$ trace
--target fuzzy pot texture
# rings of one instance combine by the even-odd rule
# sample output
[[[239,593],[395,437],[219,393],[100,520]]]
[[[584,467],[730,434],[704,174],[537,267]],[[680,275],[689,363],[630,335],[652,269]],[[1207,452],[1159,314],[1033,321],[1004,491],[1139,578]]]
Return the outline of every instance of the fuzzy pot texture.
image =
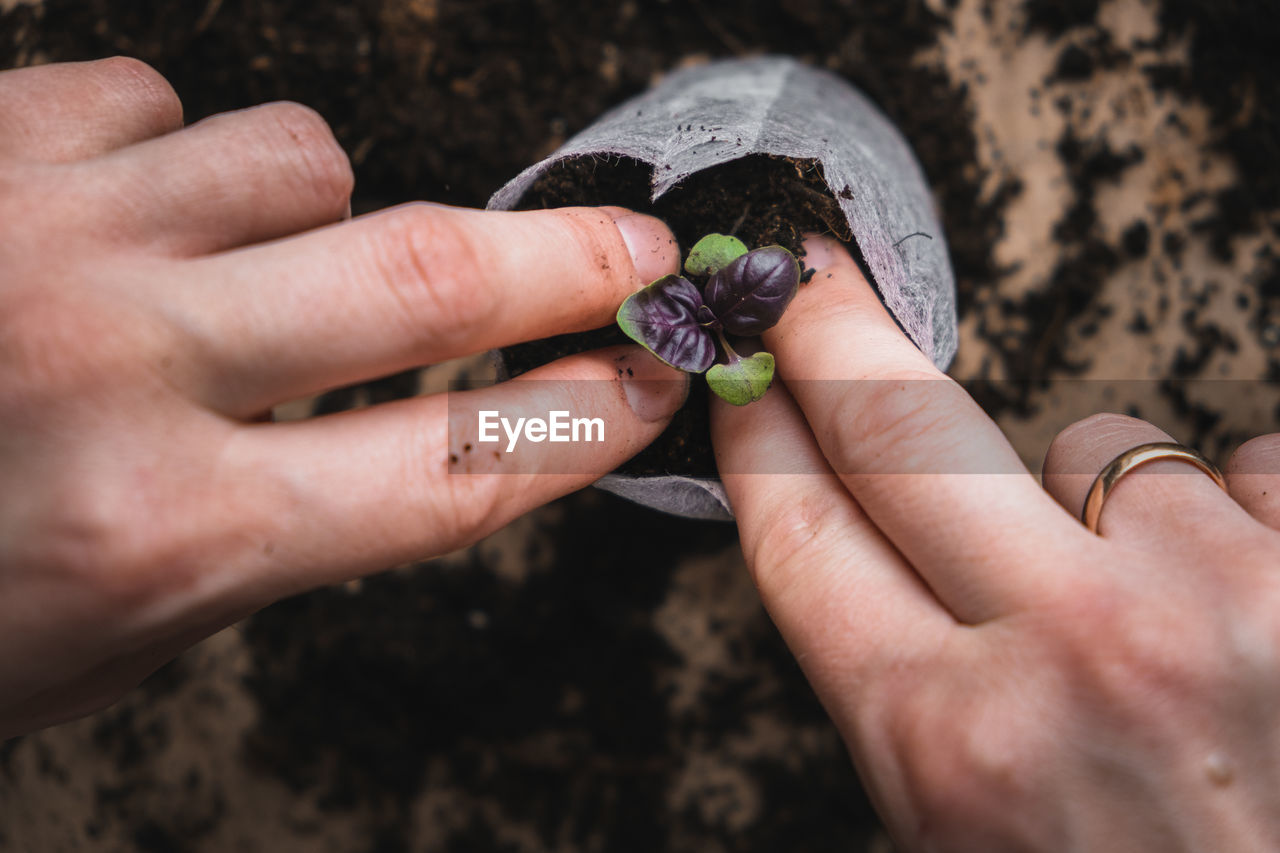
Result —
[[[651,197],[655,200],[697,172],[755,154],[818,161],[830,192],[837,202],[882,299],[914,343],[943,370],[954,356],[958,336],[954,280],[944,237],[924,175],[906,140],[868,98],[842,79],[781,56],[722,61],[673,73],[651,90],[611,110],[547,158],[522,172],[491,197],[489,209],[514,209],[537,179],[559,162],[575,158],[608,156],[632,158],[652,168]],[[612,473],[598,481],[596,486],[647,506],[685,517],[730,520],[733,514],[718,478],[665,475],[641,477]],[[930,239],[903,239],[924,234]]]

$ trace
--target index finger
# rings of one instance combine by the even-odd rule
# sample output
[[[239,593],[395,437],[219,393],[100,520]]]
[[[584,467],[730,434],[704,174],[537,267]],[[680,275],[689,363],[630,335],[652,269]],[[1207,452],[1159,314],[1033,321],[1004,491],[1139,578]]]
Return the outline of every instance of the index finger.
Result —
[[[1058,579],[1035,576],[1032,567],[1055,564],[1043,554],[1056,547],[1076,547],[1082,529],[1057,506],[1028,472],[996,424],[959,385],[945,376],[902,334],[844,248],[827,239],[809,239],[807,263],[819,269],[774,328],[764,333],[765,346],[775,355],[781,376],[803,411],[828,462],[872,521],[890,539],[948,608],[965,622],[977,622],[1001,612]]]
[[[186,284],[178,298],[188,309],[181,322],[201,338],[210,404],[229,414],[249,414],[285,400],[325,389],[518,342],[608,325],[624,298],[648,282],[676,270],[680,252],[670,231],[660,220],[617,208],[570,208],[522,212],[481,211],[418,202],[299,236],[197,261],[202,270]]]

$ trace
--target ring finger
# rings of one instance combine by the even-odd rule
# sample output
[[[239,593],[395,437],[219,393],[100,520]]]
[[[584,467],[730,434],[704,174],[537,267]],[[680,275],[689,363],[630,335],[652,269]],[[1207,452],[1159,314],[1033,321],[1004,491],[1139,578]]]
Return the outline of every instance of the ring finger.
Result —
[[[1193,465],[1175,460],[1161,460],[1148,463],[1120,478],[1106,498],[1098,524],[1099,536],[1157,547],[1185,547],[1187,537],[1170,536],[1171,532],[1191,530],[1187,520],[1194,520],[1198,541],[1221,531],[1233,538],[1238,535],[1239,522],[1247,518],[1241,507],[1208,476]],[[1056,436],[1046,456],[1043,472],[1044,488],[1075,517],[1079,518],[1093,482],[1106,466],[1124,452],[1145,443],[1174,441],[1166,433],[1145,421],[1117,414],[1099,414],[1069,426]]]

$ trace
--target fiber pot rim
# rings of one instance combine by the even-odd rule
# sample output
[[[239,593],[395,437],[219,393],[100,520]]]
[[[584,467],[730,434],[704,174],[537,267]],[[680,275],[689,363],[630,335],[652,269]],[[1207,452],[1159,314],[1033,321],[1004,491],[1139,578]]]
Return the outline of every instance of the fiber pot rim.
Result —
[[[629,157],[651,167],[651,199],[656,200],[693,173],[755,154],[820,162],[828,189],[843,213],[884,302],[911,339],[942,370],[951,363],[958,336],[954,278],[929,187],[907,141],[868,98],[843,79],[783,56],[720,61],[672,73],[654,88],[610,110],[544,160],[524,170],[492,196],[489,209],[513,209],[536,180],[557,163],[570,158],[609,156]],[[599,480],[596,486],[647,506],[684,517],[731,520],[734,516],[719,478],[662,475],[642,477],[612,473]],[[904,240],[919,233],[931,239]]]

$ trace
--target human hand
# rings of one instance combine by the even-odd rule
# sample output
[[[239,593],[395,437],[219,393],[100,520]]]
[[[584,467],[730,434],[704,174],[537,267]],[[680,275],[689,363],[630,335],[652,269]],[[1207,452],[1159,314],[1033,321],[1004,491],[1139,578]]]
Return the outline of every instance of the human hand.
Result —
[[[300,105],[279,103],[210,118],[183,130],[178,98],[159,74],[137,61],[118,59],[0,73],[0,529],[0,739],[103,707],[186,646],[280,597],[463,546],[539,504],[590,483],[656,438],[685,397],[686,380],[631,346],[565,358],[524,376],[557,382],[516,382],[465,393],[422,397],[301,423],[262,423],[260,416],[275,404],[329,388],[520,341],[607,325],[621,300],[645,282],[676,270],[679,255],[662,223],[615,208],[494,214],[419,203],[344,222],[353,181],[349,162],[321,117]],[[523,410],[529,406],[604,420],[604,441],[588,444],[525,444],[509,457],[469,452],[478,409]]]
[[[1170,439],[1148,423],[1116,415],[1093,417],[1063,430],[1048,451],[1042,490],[989,417],[904,338],[842,247],[814,237],[806,262],[819,270],[765,340],[785,382],[752,407],[712,409],[717,461],[738,520],[744,554],[766,607],[838,727],[880,814],[904,850],[1275,850],[1280,844],[1280,595],[1280,435],[1256,439],[1238,450],[1227,468],[1229,495],[1190,464],[1158,461],[1122,478],[1107,499],[1096,536],[1077,520],[1092,479],[1109,461],[1134,445]]]

